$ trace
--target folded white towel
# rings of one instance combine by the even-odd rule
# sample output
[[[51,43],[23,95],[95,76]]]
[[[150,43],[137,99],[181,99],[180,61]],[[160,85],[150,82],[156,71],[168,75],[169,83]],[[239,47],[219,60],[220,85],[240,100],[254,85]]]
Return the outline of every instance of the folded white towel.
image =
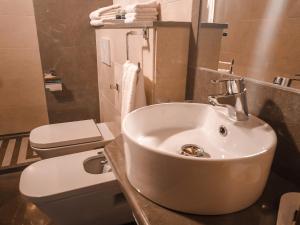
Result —
[[[125,19],[131,19],[146,20],[157,20],[157,16],[153,16],[149,15],[151,16],[146,15],[142,15],[128,16],[125,15]]]
[[[157,8],[129,8],[124,11],[127,13],[146,13],[157,12]]]
[[[118,10],[112,10],[107,12],[106,12],[100,15],[101,16],[115,15],[118,13]]]
[[[125,8],[125,11],[133,11],[137,9],[138,8],[158,8],[158,3],[155,1],[147,1],[149,2],[140,3],[129,5]]]
[[[144,84],[144,79],[143,74],[141,74],[137,65],[129,62],[128,60],[123,66],[122,87],[122,96],[121,117],[122,121],[127,114],[133,110],[142,107],[146,105],[146,100]]]
[[[152,12],[150,13],[127,13],[125,14],[125,18],[129,18],[134,17],[138,18],[139,17],[157,17],[158,13],[159,12]]]
[[[114,19],[106,19],[92,20],[90,21],[90,25],[95,27],[100,26],[107,24],[117,24],[124,23],[124,20],[118,19],[112,18]]]
[[[116,15],[108,15],[106,16],[102,16],[98,18],[101,19],[103,20],[104,19],[116,19]]]
[[[91,12],[89,16],[91,20],[99,17],[100,16],[102,15],[100,14],[106,13],[110,11],[116,10],[121,8],[121,6],[117,4],[115,5],[113,5],[105,7],[100,8],[92,12]]]
[[[104,25],[104,24],[103,20],[99,19],[95,20],[91,19],[93,20],[90,20],[90,25],[95,27]]]
[[[135,18],[126,18],[124,21],[124,23],[145,23],[150,22],[157,21],[157,20],[156,16],[155,18],[148,19],[142,18],[143,19]]]
[[[99,16],[95,16],[90,20],[98,20],[103,19],[110,18],[114,17],[112,18],[116,18],[117,14],[118,13],[109,13],[107,14],[103,14]]]

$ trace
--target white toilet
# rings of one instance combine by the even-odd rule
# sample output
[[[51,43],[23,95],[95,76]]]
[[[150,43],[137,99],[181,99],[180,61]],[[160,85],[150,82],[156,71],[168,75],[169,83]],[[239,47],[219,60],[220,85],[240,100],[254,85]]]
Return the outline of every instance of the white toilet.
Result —
[[[108,128],[105,123],[96,124],[93,120],[79,121],[41,126],[31,131],[29,140],[31,146],[43,160],[30,165],[22,172],[19,187],[21,193],[25,198],[34,203],[43,211],[58,225],[118,225],[127,223],[133,221],[131,210],[123,196],[116,178],[112,172],[101,173],[102,163],[107,164],[102,147],[107,143],[113,140],[114,137]]]
[[[85,151],[94,149],[102,147],[106,144],[114,139],[114,137],[107,127],[105,123],[96,124],[93,120],[83,120],[81,121],[53,124],[41,126],[36,128],[31,131],[29,139],[31,147],[42,159],[49,158]]]
[[[19,186],[21,194],[30,201],[34,203],[52,219],[57,225],[87,225],[91,224],[112,225],[118,225],[127,223],[133,221],[131,211],[120,189],[116,179],[112,172],[101,173],[100,162],[105,161],[104,156],[103,149],[97,149],[88,151],[42,160],[27,167],[22,173]]]

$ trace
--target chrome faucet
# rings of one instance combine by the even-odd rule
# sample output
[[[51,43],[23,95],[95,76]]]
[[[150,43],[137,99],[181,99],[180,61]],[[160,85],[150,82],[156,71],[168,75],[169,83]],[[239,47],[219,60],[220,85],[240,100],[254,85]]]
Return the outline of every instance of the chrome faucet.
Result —
[[[286,87],[290,87],[292,83],[292,81],[300,81],[300,78],[297,77],[300,77],[300,74],[295,74],[293,78],[289,78],[281,76],[278,76],[274,78],[273,83],[278,85]]]
[[[248,120],[249,116],[248,115],[248,110],[246,94],[246,90],[243,77],[240,79],[228,79],[214,80],[210,81],[214,84],[218,84],[221,83],[225,85],[225,93],[212,96],[208,96],[208,100],[211,105],[216,106],[226,107],[228,109],[229,117],[237,121],[243,121]]]

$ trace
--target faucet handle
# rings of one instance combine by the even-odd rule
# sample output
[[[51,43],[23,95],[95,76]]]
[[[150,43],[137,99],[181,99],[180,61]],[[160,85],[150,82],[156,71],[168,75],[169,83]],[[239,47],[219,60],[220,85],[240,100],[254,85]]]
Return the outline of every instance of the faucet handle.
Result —
[[[295,80],[299,81],[300,79],[300,74],[295,74],[293,80]],[[299,77],[299,78],[298,79],[298,77]]]
[[[226,94],[226,95],[237,94],[245,91],[246,89],[245,90],[244,78],[238,78],[236,79],[227,79],[211,80],[211,83],[214,84],[218,84],[220,83],[225,84]]]
[[[300,81],[300,78],[297,77],[300,77],[300,74],[295,74],[293,78],[290,78],[282,76],[276,76],[273,80],[273,84],[274,84],[286,87],[290,87],[292,83],[292,81]]]

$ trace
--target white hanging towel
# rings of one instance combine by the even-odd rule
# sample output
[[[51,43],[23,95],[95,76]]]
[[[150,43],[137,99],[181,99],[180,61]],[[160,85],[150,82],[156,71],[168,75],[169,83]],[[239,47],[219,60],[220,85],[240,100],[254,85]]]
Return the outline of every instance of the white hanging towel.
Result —
[[[130,61],[126,61],[123,66],[122,88],[122,98],[121,117],[122,121],[127,114],[135,109],[142,107],[146,105],[146,100],[144,84],[144,78],[142,74],[141,74],[137,65],[129,62]]]

